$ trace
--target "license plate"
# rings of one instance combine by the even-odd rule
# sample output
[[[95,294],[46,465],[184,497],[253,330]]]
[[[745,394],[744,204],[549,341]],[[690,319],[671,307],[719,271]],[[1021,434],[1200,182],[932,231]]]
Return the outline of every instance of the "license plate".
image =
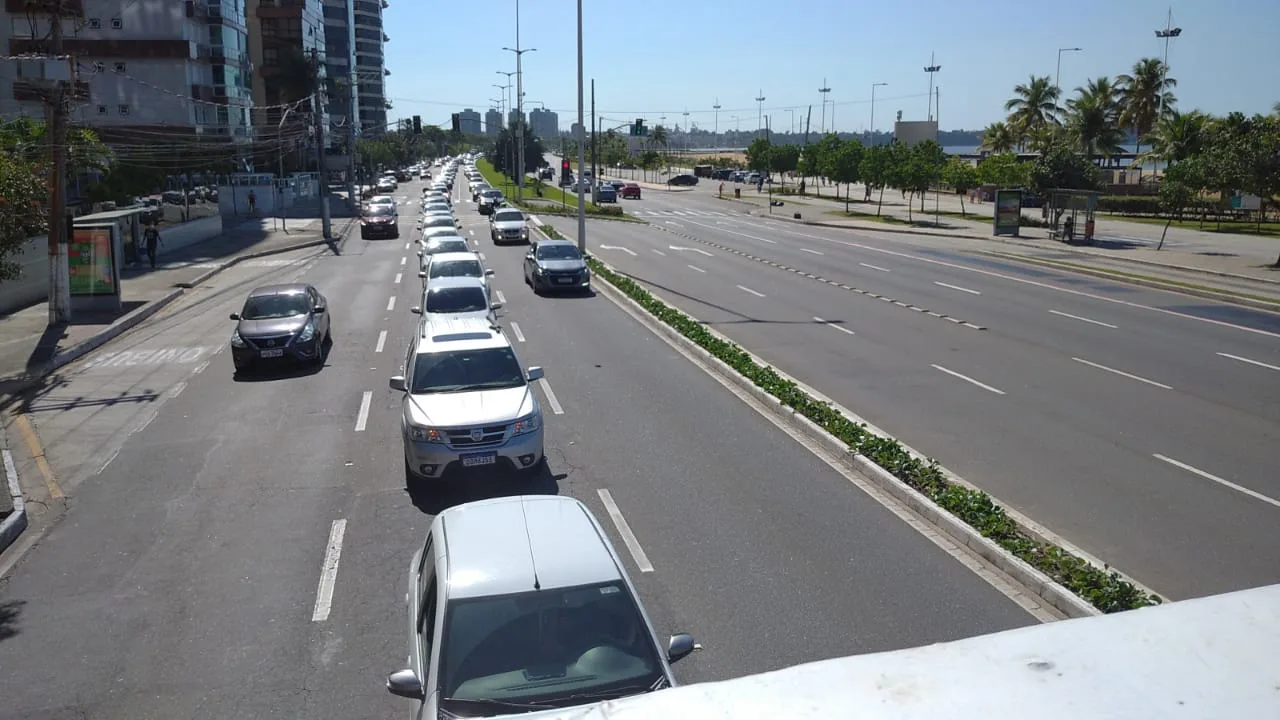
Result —
[[[271,358],[282,357],[284,352],[283,349],[270,349],[266,350],[261,350],[261,358]]]
[[[556,282],[560,284],[570,284],[573,282],[573,278],[556,278]]]
[[[480,453],[460,456],[463,467],[473,467],[487,465],[491,465],[496,463],[496,453]]]

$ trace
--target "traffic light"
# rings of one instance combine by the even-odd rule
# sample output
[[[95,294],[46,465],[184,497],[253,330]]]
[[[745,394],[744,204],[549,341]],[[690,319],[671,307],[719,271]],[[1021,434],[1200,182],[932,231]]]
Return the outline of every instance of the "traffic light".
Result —
[[[644,127],[644,118],[637,118],[631,128],[630,134],[633,136],[648,136],[648,129]]]
[[[452,127],[453,132],[461,133],[461,119],[459,113],[455,113],[451,115]]]
[[[561,175],[559,183],[562,187],[569,185],[570,167],[570,160],[567,158],[562,158],[561,169]]]
[[[412,120],[413,122],[413,130],[414,134],[422,134],[421,116],[415,115]]]

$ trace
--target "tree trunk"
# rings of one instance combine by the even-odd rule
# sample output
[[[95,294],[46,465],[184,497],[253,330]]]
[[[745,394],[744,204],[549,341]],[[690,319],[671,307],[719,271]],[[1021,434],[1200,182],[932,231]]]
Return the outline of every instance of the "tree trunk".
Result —
[[[914,190],[912,196],[907,202],[908,216],[908,220],[909,224],[913,224],[913,215],[912,215],[914,200]]]
[[[880,191],[878,199],[877,212],[876,216],[880,218],[882,207],[883,201],[883,197],[885,186],[882,184],[880,187]]]
[[[1157,247],[1157,251],[1161,250],[1168,230],[1172,223],[1174,218],[1174,213],[1170,212],[1167,222],[1162,232],[1160,240]]]
[[[966,190],[961,192],[959,196],[962,208],[962,218],[967,218],[964,200],[965,194],[967,192],[967,188]]]

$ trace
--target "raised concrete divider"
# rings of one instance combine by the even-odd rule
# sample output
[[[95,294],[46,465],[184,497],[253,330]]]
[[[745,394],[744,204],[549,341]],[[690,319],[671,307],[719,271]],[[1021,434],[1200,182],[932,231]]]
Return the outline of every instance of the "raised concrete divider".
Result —
[[[27,527],[28,521],[25,503],[18,480],[16,468],[11,452],[7,449],[1,450],[6,482],[3,491],[11,498],[12,510],[0,523],[0,552],[2,552],[14,542]]]

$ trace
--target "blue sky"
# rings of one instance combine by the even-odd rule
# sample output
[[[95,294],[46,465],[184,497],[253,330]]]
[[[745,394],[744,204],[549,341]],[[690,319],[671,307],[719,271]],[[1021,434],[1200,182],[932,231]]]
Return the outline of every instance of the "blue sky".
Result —
[[[937,52],[941,129],[978,129],[1000,118],[1013,86],[1033,74],[1053,76],[1059,47],[1082,47],[1084,52],[1062,54],[1061,86],[1069,91],[1095,76],[1126,73],[1137,59],[1164,53],[1153,31],[1165,25],[1168,0],[1077,0],[1070,2],[987,0],[899,0],[895,2],[736,0],[584,0],[584,71],[587,82],[595,77],[597,113],[619,123],[643,116],[655,125],[664,114],[668,125],[691,123],[712,130],[718,98],[720,130],[756,128],[758,92],[776,131],[798,124],[811,103],[813,130],[821,124],[820,88],[825,76],[839,130],[864,131],[870,120],[871,83],[888,82],[876,91],[875,125],[888,130],[898,109],[906,120],[925,118],[930,52]],[[451,113],[469,107],[483,112],[508,80],[496,71],[514,71],[515,55],[500,48],[515,45],[515,0],[392,0],[384,15],[392,117],[422,116],[424,122],[446,123]],[[1170,75],[1178,80],[1179,107],[1221,114],[1231,111],[1266,112],[1280,99],[1280,0],[1185,0],[1172,4],[1174,24],[1184,31],[1170,46]],[[538,49],[524,55],[525,110],[544,105],[559,112],[563,130],[576,118],[576,3],[572,0],[522,0],[520,45]]]

